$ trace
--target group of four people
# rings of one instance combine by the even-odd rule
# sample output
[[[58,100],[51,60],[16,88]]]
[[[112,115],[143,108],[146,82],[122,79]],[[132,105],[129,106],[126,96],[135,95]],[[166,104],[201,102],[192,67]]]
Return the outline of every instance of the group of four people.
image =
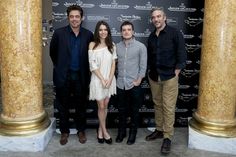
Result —
[[[129,134],[127,144],[130,145],[135,143],[139,120],[139,111],[142,101],[141,89],[140,84],[145,75],[148,62],[148,76],[154,104],[155,114],[156,130],[145,138],[148,141],[158,138],[164,138],[161,150],[162,153],[169,153],[174,130],[175,108],[178,92],[178,76],[181,69],[185,67],[186,54],[184,48],[184,41],[181,33],[174,28],[166,25],[166,16],[163,10],[155,7],[151,12],[151,19],[156,29],[150,35],[148,39],[147,50],[145,45],[134,38],[134,25],[128,21],[123,22],[120,27],[122,39],[119,43],[115,44],[112,40],[111,32],[108,24],[104,21],[99,21],[95,28],[94,34],[81,26],[83,15],[83,11],[81,7],[77,5],[72,5],[67,8],[67,12],[69,25],[55,30],[50,45],[50,56],[54,65],[53,74],[53,79],[55,87],[57,106],[59,113],[59,123],[61,135],[60,144],[64,145],[68,142],[68,138],[70,133],[69,126],[69,104],[72,94],[74,99],[76,115],[75,120],[77,133],[80,143],[85,143],[87,139],[85,134],[87,97],[89,94],[89,100],[96,100],[98,107],[98,112],[99,126],[97,130],[97,139],[99,143],[103,143],[112,144],[112,139],[106,126],[107,109],[110,97],[117,93],[119,117],[118,133],[116,138],[116,142],[121,143],[126,136],[126,127],[127,112],[131,118]],[[117,68],[117,78],[115,78],[115,71]],[[130,105],[128,108],[127,101]]]

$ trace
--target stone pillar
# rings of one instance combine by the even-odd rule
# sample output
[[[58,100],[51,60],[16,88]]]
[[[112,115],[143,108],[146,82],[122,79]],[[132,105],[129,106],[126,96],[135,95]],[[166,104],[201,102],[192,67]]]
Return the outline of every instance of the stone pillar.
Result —
[[[218,151],[215,149],[225,149],[229,153],[236,153],[236,149],[232,152],[232,143],[228,147],[231,151],[226,148],[229,141],[223,142],[224,138],[228,140],[230,136],[234,141],[234,146],[236,143],[236,1],[234,0],[205,0],[203,34],[201,58],[200,79],[198,106],[197,110],[193,115],[193,117],[190,121],[190,129],[199,133],[199,138],[194,139],[197,141],[202,139],[200,135],[206,134],[202,142],[205,143],[211,140],[209,136],[216,137],[212,142],[219,140],[219,148],[213,148],[207,150]],[[209,148],[209,145],[200,144],[202,147]],[[190,136],[190,145],[194,140],[192,142]]]
[[[0,17],[0,50],[2,59],[1,66],[1,77],[2,99],[3,110],[0,117],[0,135],[14,136],[35,134],[44,130],[50,125],[50,121],[43,107],[42,100],[42,30],[42,9],[41,0],[0,0],[0,7],[1,12]]]

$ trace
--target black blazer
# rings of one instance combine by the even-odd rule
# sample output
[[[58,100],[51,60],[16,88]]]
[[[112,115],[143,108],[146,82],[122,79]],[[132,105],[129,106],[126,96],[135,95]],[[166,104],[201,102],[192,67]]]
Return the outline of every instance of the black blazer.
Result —
[[[50,44],[50,56],[54,66],[53,71],[53,80],[54,84],[56,87],[60,87],[64,85],[65,81],[66,81],[67,73],[70,67],[71,58],[70,37],[70,33],[69,24],[68,26],[57,29],[54,33]],[[82,27],[80,29],[81,41],[80,46],[81,44],[80,50],[81,54],[79,64],[80,62],[80,72],[82,89],[86,91],[83,92],[87,92],[88,90],[90,79],[90,75],[88,57],[88,47],[89,43],[93,40],[93,36],[92,32]]]

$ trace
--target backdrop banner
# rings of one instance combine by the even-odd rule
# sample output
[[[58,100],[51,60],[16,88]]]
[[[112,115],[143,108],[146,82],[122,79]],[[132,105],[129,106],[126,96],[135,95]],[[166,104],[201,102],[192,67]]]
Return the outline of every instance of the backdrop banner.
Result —
[[[66,8],[71,5],[76,4],[80,5],[84,11],[84,19],[82,26],[92,31],[94,31],[96,23],[100,20],[108,21],[112,34],[113,40],[116,44],[121,40],[120,29],[121,23],[126,20],[130,21],[134,24],[135,38],[146,45],[147,43],[147,38],[154,29],[150,19],[150,10],[155,7],[163,8],[167,16],[167,24],[181,30],[185,40],[185,46],[188,58],[187,59],[187,66],[181,73],[179,79],[179,94],[176,107],[176,115],[175,126],[184,127],[188,126],[188,117],[192,117],[192,112],[196,109],[197,103],[199,79],[200,59],[202,33],[204,9],[204,0],[147,0],[149,1],[141,0],[95,0],[97,1],[91,0],[53,0],[52,6],[53,8],[53,27],[52,31],[68,24],[67,19]],[[154,112],[150,89],[147,79],[146,77],[141,84],[143,92],[143,103],[139,110],[140,114],[140,127],[150,127],[154,126]],[[117,127],[118,119],[118,111],[116,102],[116,96],[113,96],[109,104],[108,115],[108,127]],[[97,105],[95,101],[90,101],[87,107],[87,123],[88,127],[96,127],[98,123],[97,116]],[[73,98],[71,104],[71,122],[73,121],[74,112],[73,105]],[[57,102],[55,101],[54,106],[55,104],[54,114],[57,119],[58,116],[56,106]],[[70,124],[73,129],[74,125]]]

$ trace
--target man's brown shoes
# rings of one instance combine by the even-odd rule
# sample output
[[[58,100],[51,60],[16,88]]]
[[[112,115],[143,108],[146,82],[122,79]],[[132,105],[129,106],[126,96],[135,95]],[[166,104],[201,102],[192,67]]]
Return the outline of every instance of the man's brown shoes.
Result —
[[[61,145],[65,145],[68,141],[69,134],[67,133],[63,133],[61,134],[60,143]]]
[[[82,145],[83,144],[87,141],[86,135],[84,131],[80,131],[82,132],[78,132],[77,135],[79,139],[79,141]]]

